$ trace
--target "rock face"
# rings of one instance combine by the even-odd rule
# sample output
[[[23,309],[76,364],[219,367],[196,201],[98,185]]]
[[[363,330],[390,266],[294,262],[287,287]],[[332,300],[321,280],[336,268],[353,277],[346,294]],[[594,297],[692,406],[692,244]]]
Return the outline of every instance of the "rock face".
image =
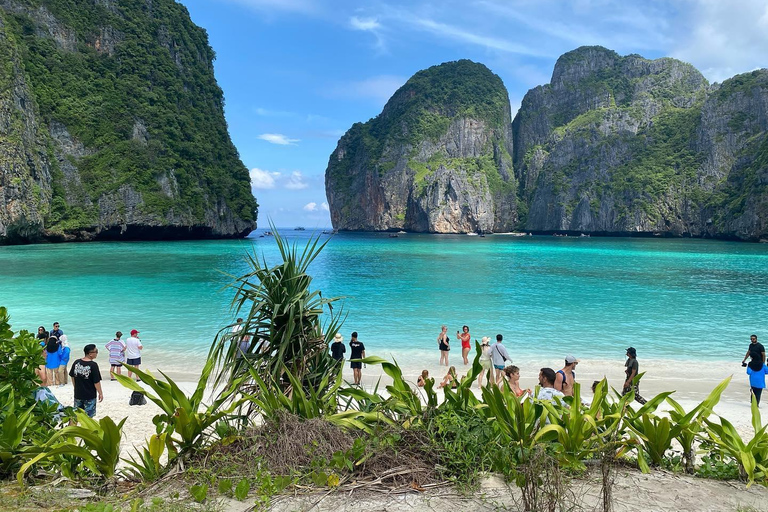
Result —
[[[470,123],[455,117],[427,141],[406,145],[378,129],[390,105],[376,119],[354,127],[342,138],[329,163],[326,186],[335,228],[377,230],[397,228],[433,232],[498,231],[516,229],[538,232],[577,232],[599,234],[663,234],[677,236],[700,236],[754,240],[768,237],[768,71],[762,70],[738,76],[712,87],[693,66],[670,58],[648,60],[636,55],[622,56],[601,47],[583,47],[565,54],[557,61],[550,83],[528,91],[511,126],[494,125],[474,118]],[[473,144],[475,162],[493,162],[496,173],[482,172],[488,183],[498,176],[502,193],[482,194],[482,187],[467,188],[445,176],[451,166],[428,166],[429,161],[442,162],[442,154],[452,155],[443,141],[478,140],[476,133],[493,133],[488,139],[500,142]],[[413,89],[407,83],[390,101],[409,90],[414,103],[418,94],[447,99],[456,94]],[[374,172],[382,160],[369,149],[383,141],[393,166]],[[426,183],[437,185],[422,196],[418,177],[427,175]],[[477,223],[478,211],[492,211],[493,222]],[[418,117],[428,117],[430,112],[452,111],[435,103]],[[476,101],[484,104],[487,91],[474,84]],[[457,87],[458,75],[451,82],[434,85],[442,91]],[[428,165],[426,173],[419,173],[418,162]],[[395,211],[390,205],[404,203],[408,206]],[[503,101],[499,111],[506,113],[509,105]],[[406,125],[390,122],[389,129]]]
[[[509,102],[507,92],[500,79],[481,64],[463,60],[433,67],[418,73],[396,92],[379,116],[365,124],[355,124],[342,138],[331,156],[326,176],[326,189],[334,228],[344,230],[404,230],[424,232],[484,232],[509,230],[517,223],[516,183],[512,168]]]
[[[221,92],[214,79],[212,66],[213,54],[204,31],[192,23],[185,8],[172,0],[120,3],[109,0],[0,0],[0,244],[55,240],[212,238],[244,236],[255,227],[257,205],[250,191],[250,178],[227,133]]]

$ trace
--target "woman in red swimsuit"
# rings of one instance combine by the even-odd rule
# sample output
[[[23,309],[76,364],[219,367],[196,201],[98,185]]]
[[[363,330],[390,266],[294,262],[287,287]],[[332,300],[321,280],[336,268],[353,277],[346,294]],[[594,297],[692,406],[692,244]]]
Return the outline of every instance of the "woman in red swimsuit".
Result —
[[[468,358],[468,354],[471,348],[470,341],[471,337],[469,332],[469,328],[466,324],[463,327],[463,332],[457,331],[457,338],[461,341],[462,351],[462,355],[465,366],[469,363]]]

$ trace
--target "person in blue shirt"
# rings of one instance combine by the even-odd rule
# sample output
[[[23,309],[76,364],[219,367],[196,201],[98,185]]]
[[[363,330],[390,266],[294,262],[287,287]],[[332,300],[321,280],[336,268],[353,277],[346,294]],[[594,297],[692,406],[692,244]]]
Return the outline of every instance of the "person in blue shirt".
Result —
[[[51,336],[48,340],[45,349],[46,364],[45,364],[47,380],[49,386],[53,386],[56,381],[57,374],[60,363],[61,356],[60,347],[58,340],[56,337]]]
[[[753,359],[749,364],[746,372],[749,376],[750,385],[752,394],[755,398],[757,404],[759,405],[762,392],[765,387],[765,376],[768,372],[768,367],[758,359]]]
[[[70,354],[71,350],[66,335],[62,335],[59,341],[60,342],[59,355],[59,365],[57,377],[58,379],[58,386],[61,387],[65,386],[67,382],[68,363],[70,359]]]

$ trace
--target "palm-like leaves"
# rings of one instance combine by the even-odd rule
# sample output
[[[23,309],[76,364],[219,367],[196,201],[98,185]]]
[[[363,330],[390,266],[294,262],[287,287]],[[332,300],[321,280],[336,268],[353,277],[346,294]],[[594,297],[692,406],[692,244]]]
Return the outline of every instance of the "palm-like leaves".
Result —
[[[296,245],[289,245],[272,225],[274,238],[283,261],[273,266],[253,255],[248,255],[247,259],[252,271],[234,280],[231,285],[236,291],[232,304],[233,310],[245,319],[242,330],[235,333],[220,332],[208,358],[218,362],[216,385],[245,376],[244,391],[258,392],[259,386],[251,377],[251,368],[254,368],[263,381],[278,383],[285,394],[290,395],[295,380],[306,389],[318,390],[318,384],[335,382],[335,378],[342,367],[328,355],[326,340],[335,336],[343,320],[341,312],[335,314],[332,305],[338,298],[324,298],[319,290],[310,290],[312,278],[306,271],[328,242],[321,243],[319,237],[312,237],[301,251]],[[324,331],[321,318],[327,306],[330,319]],[[241,341],[251,339],[243,354],[239,347]]]

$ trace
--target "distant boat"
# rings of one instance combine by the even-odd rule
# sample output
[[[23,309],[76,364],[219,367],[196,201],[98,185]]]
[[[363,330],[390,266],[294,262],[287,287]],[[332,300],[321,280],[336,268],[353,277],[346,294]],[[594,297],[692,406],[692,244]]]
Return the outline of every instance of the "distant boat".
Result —
[[[303,227],[299,226],[294,229],[296,231],[303,231],[306,229]]]
[[[399,234],[407,234],[407,232],[402,230],[397,232]]]
[[[467,233],[466,234],[466,235],[471,236],[477,236],[478,234],[474,232],[469,232]]]

